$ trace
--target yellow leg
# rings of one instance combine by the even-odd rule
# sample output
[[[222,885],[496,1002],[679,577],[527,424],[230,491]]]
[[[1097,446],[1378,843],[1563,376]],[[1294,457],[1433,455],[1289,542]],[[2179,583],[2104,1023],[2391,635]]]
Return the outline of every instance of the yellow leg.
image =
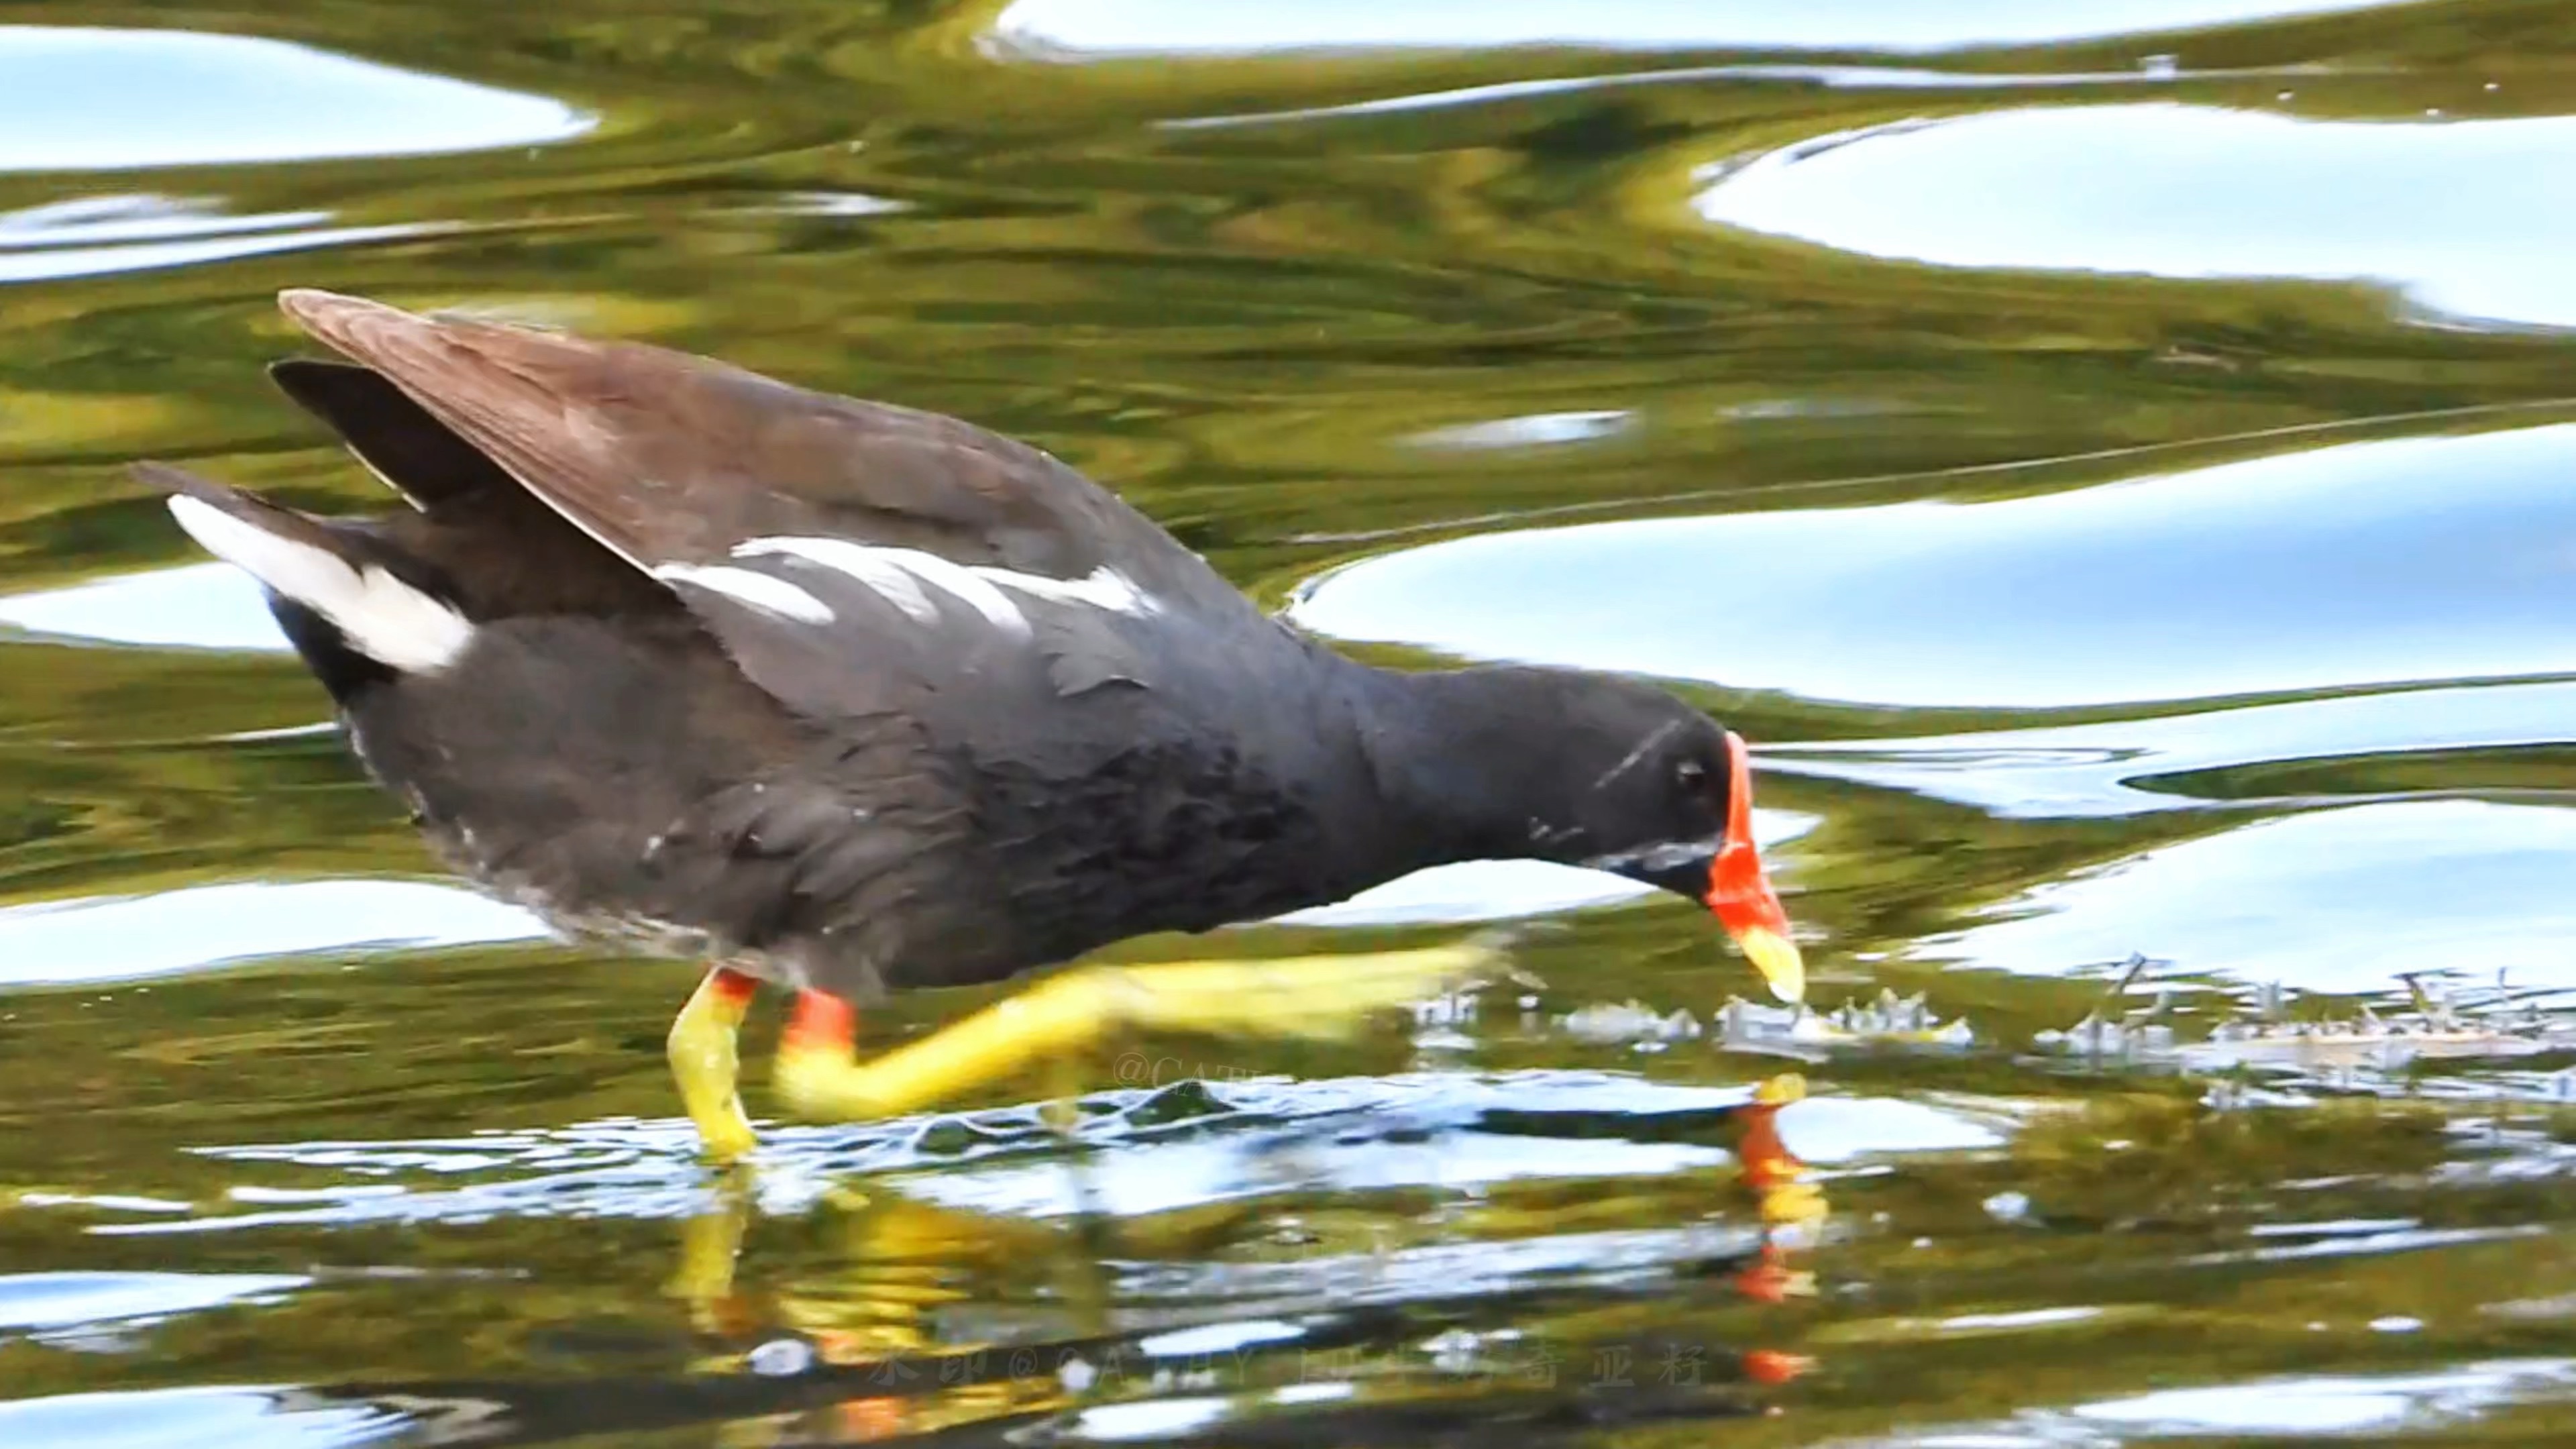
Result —
[[[669,1059],[687,1113],[698,1128],[707,1154],[719,1162],[731,1161],[751,1151],[757,1140],[741,1103],[738,1088],[737,1035],[757,983],[749,976],[718,966],[703,979],[673,1023],[667,1041]]]
[[[1501,969],[1500,953],[1482,944],[1468,943],[1413,951],[1246,961],[1198,961],[1122,967],[1093,966],[1062,973],[937,1033],[863,1064],[852,1061],[853,1018],[846,1004],[817,992],[802,995],[777,1061],[778,1085],[791,1108],[811,1118],[841,1119],[893,1116],[920,1110],[1038,1062],[1089,1047],[1123,1030],[1167,1030],[1220,1036],[1325,1039],[1347,1035],[1379,1010],[1410,1004]]]

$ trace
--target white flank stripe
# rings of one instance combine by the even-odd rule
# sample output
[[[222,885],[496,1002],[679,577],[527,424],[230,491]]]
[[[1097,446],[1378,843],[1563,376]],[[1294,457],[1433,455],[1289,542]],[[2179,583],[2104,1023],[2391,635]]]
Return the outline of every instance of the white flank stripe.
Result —
[[[936,606],[922,591],[916,578],[892,562],[876,557],[877,550],[839,540],[784,537],[751,540],[734,548],[736,557],[783,555],[800,558],[854,577],[918,623],[931,626],[939,620]]]
[[[735,547],[736,557],[789,556],[834,569],[868,586],[918,623],[936,623],[937,610],[921,586],[927,584],[966,603],[999,629],[1026,638],[1033,632],[1025,613],[1001,590],[1141,617],[1159,612],[1159,605],[1122,573],[1105,565],[1080,580],[1064,580],[992,566],[965,566],[921,550],[816,537],[778,536],[752,539]]]
[[[358,567],[325,549],[272,534],[196,498],[180,495],[168,499],[169,510],[183,529],[212,554],[248,572],[268,588],[311,609],[336,627],[354,650],[398,671],[432,673],[451,663],[470,643],[474,627],[455,609],[376,566]]]
[[[735,547],[735,556],[788,555],[839,571],[870,587],[918,623],[937,623],[937,610],[920,586],[925,582],[967,604],[997,627],[1022,638],[1033,632],[1025,615],[993,584],[972,571],[931,554],[913,549],[863,545],[845,540],[786,536],[753,539]]]
[[[964,601],[1001,629],[1024,637],[1032,633],[1030,623],[1016,604],[978,572],[924,551],[884,547],[876,551],[929,582]]]
[[[698,566],[673,564],[654,569],[654,576],[663,580],[689,583],[723,594],[773,615],[814,623],[829,623],[835,617],[832,610],[820,599],[792,582],[752,570],[727,566]]]
[[[1083,579],[1067,581],[991,567],[978,567],[973,571],[997,584],[1038,596],[1082,604],[1139,617],[1158,612],[1158,605],[1123,574],[1104,564]]]

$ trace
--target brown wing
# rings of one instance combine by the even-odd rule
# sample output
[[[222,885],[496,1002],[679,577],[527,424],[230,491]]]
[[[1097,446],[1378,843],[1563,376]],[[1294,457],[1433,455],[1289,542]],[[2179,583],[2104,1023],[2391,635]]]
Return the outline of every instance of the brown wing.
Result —
[[[573,523],[640,568],[721,563],[746,539],[795,534],[917,549],[963,565],[994,565],[1058,580],[1077,580],[1108,564],[1162,597],[1203,607],[1240,596],[1199,559],[1132,509],[1044,452],[950,417],[808,391],[713,361],[642,344],[599,341],[491,322],[425,317],[359,298],[300,288],[280,294],[282,310],[317,339],[381,375]]]

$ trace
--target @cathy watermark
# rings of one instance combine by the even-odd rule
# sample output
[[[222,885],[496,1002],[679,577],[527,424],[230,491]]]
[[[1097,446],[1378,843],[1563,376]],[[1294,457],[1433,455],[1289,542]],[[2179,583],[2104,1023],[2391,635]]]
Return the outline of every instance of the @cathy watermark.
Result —
[[[1190,1060],[1175,1056],[1158,1056],[1139,1051],[1129,1051],[1118,1056],[1112,1066],[1112,1075],[1117,1086],[1129,1088],[1160,1088],[1192,1080],[1230,1082],[1240,1082],[1276,1076],[1276,1072],[1260,1071],[1237,1065]]]

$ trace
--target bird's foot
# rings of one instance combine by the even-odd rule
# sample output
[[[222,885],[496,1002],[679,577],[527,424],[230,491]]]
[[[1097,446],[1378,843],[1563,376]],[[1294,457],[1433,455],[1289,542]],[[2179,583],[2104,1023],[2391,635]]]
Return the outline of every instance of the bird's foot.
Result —
[[[1083,967],[1060,974],[935,1034],[862,1064],[852,1059],[855,1015],[845,1002],[814,991],[801,995],[778,1059],[778,1084],[791,1109],[809,1118],[841,1120],[895,1116],[927,1108],[1041,1061],[1090,1048],[1120,1032],[1139,1030],[1269,1039],[1329,1039],[1349,1036],[1376,1013],[1449,992],[1502,970],[1502,953],[1487,943],[1470,942],[1431,948],[1367,954]]]

